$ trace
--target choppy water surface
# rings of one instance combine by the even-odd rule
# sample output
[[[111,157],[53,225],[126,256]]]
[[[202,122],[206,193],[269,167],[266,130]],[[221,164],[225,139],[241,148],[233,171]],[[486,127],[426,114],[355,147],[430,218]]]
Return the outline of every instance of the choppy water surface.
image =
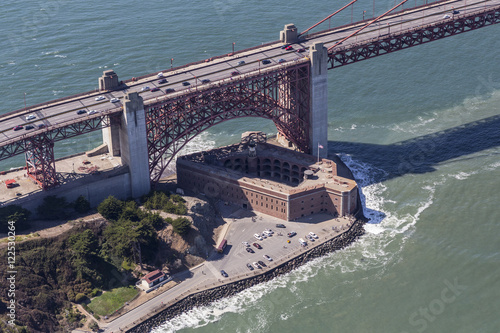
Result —
[[[166,323],[157,332],[499,332],[500,260],[498,189],[500,182],[500,69],[498,65],[500,26],[494,26],[329,71],[329,153],[338,153],[353,170],[362,189],[365,213],[371,220],[365,236],[353,246],[314,261],[284,276],[208,306],[195,309]],[[112,68],[124,79],[170,67],[170,58],[178,65],[231,51],[233,41],[239,49],[277,39],[284,24],[294,22],[301,31],[342,5],[322,0],[310,3],[292,0],[285,5],[276,1],[246,2],[239,0],[174,2],[98,1],[77,2],[55,1],[4,1],[0,14],[3,37],[0,53],[0,85],[4,94],[1,113],[24,107],[24,92],[29,105],[95,88],[103,70]],[[242,131],[260,129],[274,134],[274,125],[267,121],[249,118],[220,124],[194,139],[188,149],[196,150],[236,142]],[[94,134],[58,144],[56,148],[59,157],[100,144],[99,135]],[[355,4],[354,18],[360,18],[364,9],[371,13],[373,3]],[[0,162],[1,170],[22,164],[22,159]],[[388,1],[375,4],[380,13],[394,4]],[[331,23],[343,24],[350,20],[350,12]]]

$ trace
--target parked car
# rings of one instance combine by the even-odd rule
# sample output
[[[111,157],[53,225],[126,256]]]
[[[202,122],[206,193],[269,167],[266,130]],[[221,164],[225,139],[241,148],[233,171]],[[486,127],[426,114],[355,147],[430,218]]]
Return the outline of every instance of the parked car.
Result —
[[[88,113],[87,112],[87,111],[82,109],[80,111],[79,109],[76,113],[79,115]]]
[[[266,255],[263,255],[263,256],[266,260],[271,261],[273,260],[270,256]]]
[[[253,246],[257,248],[258,249],[262,249],[262,246],[261,245],[257,243],[253,243]]]
[[[254,268],[251,264],[247,263],[246,265],[249,270],[253,271],[254,269]]]
[[[312,242],[314,242],[314,238],[310,235],[309,234],[305,236],[306,238],[307,239]]]
[[[167,83],[167,80],[166,79],[162,79],[158,81],[158,84],[162,84]]]
[[[279,228],[285,228],[287,227],[283,224],[276,224],[276,227]]]
[[[313,232],[309,232],[309,235],[316,239],[320,238]]]
[[[288,237],[292,237],[296,235],[296,232],[294,231],[292,231],[287,234]]]
[[[220,272],[223,277],[228,277],[228,274],[223,270],[220,271]]]
[[[105,97],[101,95],[101,96],[96,97],[95,100],[96,101],[100,101],[105,99]]]
[[[307,243],[304,239],[300,238],[298,239],[300,240],[298,240],[301,245],[303,246],[307,246]]]
[[[36,116],[32,114],[31,114],[27,116],[26,117],[26,121],[33,120],[31,119],[36,119]]]
[[[115,103],[120,102],[119,98],[114,98],[110,99],[110,101],[111,103]]]
[[[261,241],[264,239],[261,237],[262,236],[256,233],[255,235],[254,233],[254,237],[259,240]]]
[[[251,253],[255,253],[254,250],[249,247],[248,247],[246,248],[245,248],[247,252]]]
[[[253,262],[253,266],[258,269],[259,269],[263,268],[256,262]]]
[[[17,131],[23,129],[23,126],[17,125],[19,126],[16,126],[12,129],[15,131]]]
[[[250,244],[248,242],[245,241],[241,243],[246,247],[250,247]]]

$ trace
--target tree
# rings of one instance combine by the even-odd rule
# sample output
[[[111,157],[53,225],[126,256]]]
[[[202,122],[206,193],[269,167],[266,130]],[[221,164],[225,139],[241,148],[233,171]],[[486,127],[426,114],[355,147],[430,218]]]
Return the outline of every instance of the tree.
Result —
[[[160,230],[165,224],[165,222],[163,218],[157,213],[148,213],[142,220],[143,223],[148,223],[152,226],[157,230]]]
[[[123,210],[124,204],[122,201],[117,199],[113,196],[110,196],[100,203],[97,209],[100,214],[105,218],[107,219],[116,221],[121,215]]]
[[[18,205],[11,205],[0,208],[0,233],[7,233],[8,229],[8,222],[14,222],[15,224],[16,231],[20,231],[28,229],[30,227],[29,222],[29,218],[31,215],[30,211]]]
[[[89,257],[97,254],[98,241],[92,230],[88,229],[80,233],[69,236],[68,243],[73,251],[79,256],[85,259],[89,258]]]
[[[93,321],[89,324],[89,328],[93,331],[95,332],[99,331],[100,328],[98,324],[95,320],[91,320]]]
[[[182,236],[187,234],[191,228],[191,224],[189,220],[187,218],[183,217],[180,217],[172,221],[173,230]]]
[[[81,213],[85,213],[89,211],[90,209],[90,202],[84,198],[81,194],[75,201],[73,205],[76,212]]]
[[[49,220],[54,220],[67,218],[68,214],[66,210],[68,206],[67,201],[65,197],[59,197],[52,195],[53,196],[48,196],[43,199],[43,203],[37,207],[37,212],[42,219]]]

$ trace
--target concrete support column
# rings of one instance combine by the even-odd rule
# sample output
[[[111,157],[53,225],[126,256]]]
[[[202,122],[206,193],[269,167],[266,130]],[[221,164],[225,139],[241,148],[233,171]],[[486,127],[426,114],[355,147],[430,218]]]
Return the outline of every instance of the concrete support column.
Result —
[[[310,47],[311,74],[310,85],[311,83],[310,96],[310,126],[309,137],[312,156],[318,156],[318,150],[320,157],[327,157],[328,153],[328,94],[327,65],[328,57],[327,50],[322,43],[316,43]],[[324,148],[318,149],[319,145]]]
[[[120,83],[118,80],[118,77],[116,73],[112,70],[105,70],[107,71],[103,71],[103,75],[99,78],[99,90],[102,91],[109,90],[113,90],[119,87]]]
[[[112,156],[120,156],[120,126],[121,122],[120,118],[109,116],[110,117],[109,121],[111,126],[107,127],[103,127],[102,130],[103,142],[108,148],[108,153]]]
[[[131,192],[133,197],[138,197],[148,193],[150,190],[150,181],[149,164],[147,144],[147,137],[145,115],[143,100],[136,91],[126,95],[124,99],[124,108],[120,133],[120,149],[122,164],[129,166],[130,174]]]
[[[288,24],[284,26],[284,30],[280,31],[280,41],[286,44],[295,43],[298,41],[298,34],[297,29],[294,24]]]

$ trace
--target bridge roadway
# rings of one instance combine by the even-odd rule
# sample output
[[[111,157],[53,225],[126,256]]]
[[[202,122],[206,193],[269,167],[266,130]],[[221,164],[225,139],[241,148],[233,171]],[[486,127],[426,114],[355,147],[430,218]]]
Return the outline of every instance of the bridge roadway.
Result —
[[[322,42],[328,49],[363,26],[373,19],[369,18],[364,21],[304,36],[296,44],[292,44],[293,50],[282,49],[283,43],[279,41],[225,55],[209,61],[202,61],[186,66],[174,68],[163,72],[167,83],[159,84],[159,79],[155,73],[135,81],[126,80],[127,88],[122,90],[98,92],[94,91],[32,107],[11,112],[0,116],[0,147],[10,144],[58,127],[63,127],[107,114],[121,111],[123,97],[126,93],[138,91],[144,100],[144,104],[154,103],[157,98],[163,98],[192,91],[204,85],[201,80],[210,79],[209,85],[224,79],[237,80],[245,74],[271,67],[283,68],[298,61],[308,61],[308,52],[296,52],[302,48],[307,49],[315,43]],[[451,0],[433,3],[388,15],[356,35],[343,42],[341,46],[346,49],[349,45],[395,33],[420,26],[441,23],[459,16],[470,15],[476,12],[500,7],[500,0]],[[160,91],[140,91],[146,86],[152,88],[159,87]],[[90,111],[95,110],[95,114],[76,114],[80,110]],[[166,88],[174,88],[175,92],[167,94]],[[272,62],[266,65],[261,62],[266,58]],[[110,103],[111,98],[118,98],[120,102]],[[26,120],[27,115],[34,115],[36,119]],[[26,125],[33,125],[34,129],[26,130]],[[13,130],[15,126],[25,126],[17,131]],[[104,100],[96,101],[97,96],[103,96]],[[452,14],[453,9],[461,12],[456,15]],[[39,129],[39,124],[44,124],[45,128]],[[183,82],[189,82],[190,86],[184,86]],[[245,61],[244,65],[237,65],[241,61]],[[233,71],[238,71],[239,75],[233,75]],[[1,155],[0,159],[11,157]],[[285,62],[279,63],[282,58]]]

